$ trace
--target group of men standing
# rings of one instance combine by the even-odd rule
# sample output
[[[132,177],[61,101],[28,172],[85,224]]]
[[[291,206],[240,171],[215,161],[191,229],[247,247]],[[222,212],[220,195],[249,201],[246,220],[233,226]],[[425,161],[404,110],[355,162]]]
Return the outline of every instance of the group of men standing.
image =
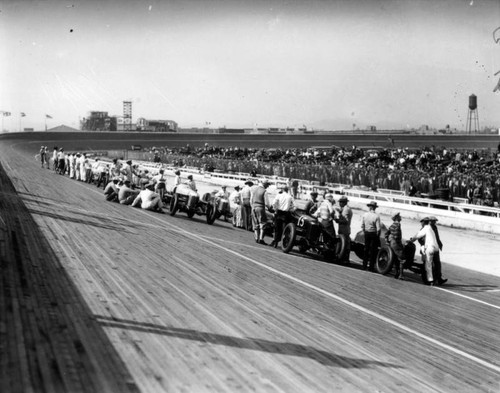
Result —
[[[253,181],[247,181],[242,189],[236,188],[234,194],[238,196],[238,201],[241,226],[246,229],[255,231],[255,242],[265,245],[266,228],[271,218],[267,211],[273,211],[274,236],[270,246],[277,247],[280,243],[284,228],[291,220],[291,214],[296,208],[295,198],[291,194],[288,187],[284,186],[270,203],[267,199],[266,191],[270,183],[265,179],[257,185],[253,185]],[[348,265],[351,246],[351,224],[353,213],[348,204],[348,197],[340,196],[337,207],[333,194],[325,193],[322,200],[318,202],[318,192],[311,192],[305,208],[305,213],[317,218],[324,232],[332,241],[336,236],[335,223],[338,229],[338,234],[344,234],[347,241],[344,263]],[[444,284],[448,281],[442,277],[442,271],[440,253],[443,247],[437,226],[437,218],[433,216],[421,219],[422,227],[415,235],[410,238],[409,242],[419,241],[421,257],[427,279],[427,284],[431,286]],[[378,206],[376,201],[370,201],[366,206],[370,209],[362,217],[361,228],[364,234],[364,243],[363,269],[374,271],[379,248],[382,229],[380,217],[376,210]],[[403,272],[406,264],[406,246],[402,241],[401,216],[399,211],[392,216],[392,224],[385,233],[385,238],[395,255],[395,278],[405,280]]]
[[[421,257],[424,266],[426,279],[426,284],[431,286],[438,285],[442,285],[448,281],[442,277],[442,270],[440,256],[440,252],[443,247],[436,224],[438,220],[435,216],[432,216],[421,219],[422,227],[416,234],[409,238],[409,243],[419,240]],[[364,235],[365,247],[363,261],[363,269],[375,270],[375,266],[378,250],[380,246],[380,238],[382,229],[380,220],[380,216],[376,212],[378,205],[374,200],[368,203],[369,211],[363,215],[361,225]],[[404,269],[407,257],[405,249],[406,245],[403,243],[401,225],[401,214],[398,212],[392,215],[393,224],[386,230],[385,239],[390,246],[395,255],[395,278],[404,280]]]
[[[280,243],[284,228],[291,220],[293,211],[297,208],[293,191],[289,189],[288,185],[282,187],[271,201],[266,193],[270,184],[267,179],[263,179],[255,186],[251,180],[247,181],[241,190],[235,186],[235,194],[230,195],[230,202],[239,205],[234,219],[246,230],[253,230],[255,239],[257,243],[265,245],[266,230],[271,220],[274,226],[273,241],[269,244],[276,248]],[[322,201],[318,201],[318,193],[312,191],[304,209],[305,213],[318,218],[323,231],[329,241],[334,242],[336,237],[335,222],[338,227],[338,233],[346,235],[347,243],[346,258],[342,262],[349,263],[351,224],[353,214],[352,210],[348,205],[348,197],[342,196],[339,200],[339,207],[335,205],[333,194],[325,193]],[[268,211],[275,213],[272,218]]]

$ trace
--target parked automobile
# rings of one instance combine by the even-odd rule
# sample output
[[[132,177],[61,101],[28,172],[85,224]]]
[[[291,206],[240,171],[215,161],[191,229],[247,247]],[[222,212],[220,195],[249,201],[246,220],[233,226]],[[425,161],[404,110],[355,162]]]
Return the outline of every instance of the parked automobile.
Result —
[[[380,243],[376,259],[375,267],[375,271],[381,274],[388,274],[392,272],[397,258],[394,252],[385,238],[387,231],[385,224],[381,223],[381,228]],[[417,274],[420,274],[424,283],[427,282],[426,272],[423,263],[418,263],[415,259],[416,248],[415,244],[404,239],[403,238],[405,261],[403,268],[412,271]],[[351,250],[355,253],[358,258],[363,259],[365,242],[363,231],[358,231],[351,243]]]

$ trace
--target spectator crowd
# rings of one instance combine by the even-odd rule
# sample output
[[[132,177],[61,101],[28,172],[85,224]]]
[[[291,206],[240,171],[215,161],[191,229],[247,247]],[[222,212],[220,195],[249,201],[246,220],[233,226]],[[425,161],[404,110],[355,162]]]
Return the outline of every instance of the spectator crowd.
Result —
[[[465,198],[469,203],[490,206],[500,202],[500,144],[497,150],[485,149],[480,150],[450,149],[443,147],[426,147],[417,149],[401,148],[384,148],[362,149],[355,146],[348,148],[343,147],[271,148],[248,148],[215,146],[206,144],[202,147],[162,148],[154,150],[153,160],[178,166],[193,166],[209,171],[253,173],[319,182],[319,184],[338,184],[354,186],[364,186],[374,189],[402,190],[407,196],[423,196],[448,200],[455,198]]]

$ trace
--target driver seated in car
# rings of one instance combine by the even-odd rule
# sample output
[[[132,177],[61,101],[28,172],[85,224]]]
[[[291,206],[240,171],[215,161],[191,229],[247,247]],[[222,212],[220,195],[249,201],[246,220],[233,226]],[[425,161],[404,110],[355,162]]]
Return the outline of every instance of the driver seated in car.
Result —
[[[336,238],[336,234],[333,222],[334,220],[338,220],[339,216],[338,210],[334,209],[334,199],[332,194],[326,194],[324,200],[320,203],[318,208],[313,216],[318,218],[318,220],[322,227],[323,232],[327,234],[330,238],[330,244]]]
[[[188,175],[188,181],[186,183],[193,191],[197,192],[197,189],[195,181],[194,182],[193,177],[192,175]]]
[[[229,200],[229,194],[227,191],[227,187],[226,185],[222,185],[220,190],[214,194],[214,202],[216,206],[218,205],[220,200],[223,199]],[[225,215],[224,217],[224,221],[227,221],[227,217]]]

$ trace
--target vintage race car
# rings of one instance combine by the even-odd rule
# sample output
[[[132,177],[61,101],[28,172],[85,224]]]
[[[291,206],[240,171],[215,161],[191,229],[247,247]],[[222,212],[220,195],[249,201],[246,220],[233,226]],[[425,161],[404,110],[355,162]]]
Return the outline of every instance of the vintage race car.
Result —
[[[175,215],[177,211],[185,212],[189,218],[192,218],[195,214],[204,215],[206,210],[206,202],[200,200],[198,193],[185,184],[180,184],[170,191],[167,191],[166,197],[169,202],[170,213],[171,217]]]
[[[211,225],[215,222],[215,220],[223,216],[227,219],[232,217],[229,200],[226,198],[216,197],[212,194],[208,193],[203,196],[203,200],[207,202],[205,211],[207,223]]]
[[[305,253],[310,250],[319,255],[332,262],[338,262],[343,261],[346,256],[347,248],[347,236],[339,233],[335,238],[331,239],[324,231],[321,224],[317,218],[304,214],[299,210],[292,213],[292,220],[284,228],[281,242],[283,252],[288,253],[296,246],[300,253]]]
[[[387,227],[381,222],[381,228],[380,243],[375,265],[375,271],[381,274],[387,274],[391,273],[397,260],[395,253],[386,240]],[[415,260],[416,247],[414,243],[409,242],[403,239],[405,261],[403,268],[414,272],[421,275],[424,283],[428,282],[427,281],[425,269],[423,263],[417,263]],[[365,242],[363,231],[358,231],[351,243],[351,250],[354,251],[358,258],[363,259]]]

